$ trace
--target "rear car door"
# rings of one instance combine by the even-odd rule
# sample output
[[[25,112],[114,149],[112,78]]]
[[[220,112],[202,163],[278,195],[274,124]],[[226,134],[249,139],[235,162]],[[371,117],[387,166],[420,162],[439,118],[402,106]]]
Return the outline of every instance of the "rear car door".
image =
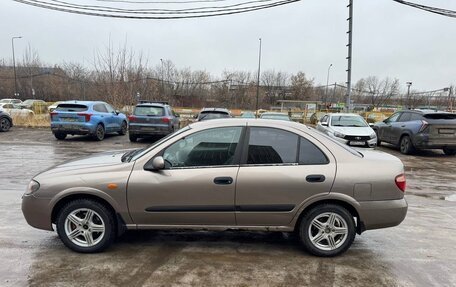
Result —
[[[336,169],[336,163],[329,151],[323,152],[314,138],[307,138],[288,131],[277,128],[265,127],[249,127],[246,137],[246,142],[236,184],[236,221],[238,226],[281,226],[289,224],[302,203],[307,199],[318,194],[324,194],[329,193],[335,177]]]
[[[164,170],[153,172],[144,170],[142,166],[135,166],[128,183],[128,203],[131,216],[134,222],[141,225],[222,225],[235,226],[234,210],[235,184],[239,168],[240,144],[244,127],[229,127],[213,128],[197,132],[181,138],[159,152],[156,156],[162,155],[166,162]]]

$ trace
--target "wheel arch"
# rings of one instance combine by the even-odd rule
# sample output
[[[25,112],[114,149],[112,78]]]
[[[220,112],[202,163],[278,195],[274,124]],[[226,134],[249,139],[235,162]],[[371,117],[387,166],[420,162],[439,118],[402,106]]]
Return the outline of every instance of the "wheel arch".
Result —
[[[294,225],[294,229],[296,232],[300,225],[303,218],[306,214],[310,210],[317,206],[327,204],[331,204],[338,205],[348,210],[353,217],[356,218],[356,231],[359,235],[360,234],[365,231],[364,223],[361,220],[359,213],[355,207],[350,203],[346,201],[339,199],[323,199],[316,201],[308,205],[300,212],[299,216]]]

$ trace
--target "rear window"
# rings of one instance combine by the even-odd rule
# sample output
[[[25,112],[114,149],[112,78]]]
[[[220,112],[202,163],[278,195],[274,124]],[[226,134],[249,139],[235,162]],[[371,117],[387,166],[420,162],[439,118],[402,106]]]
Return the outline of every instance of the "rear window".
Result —
[[[425,118],[430,119],[441,119],[452,120],[456,119],[456,114],[444,113],[431,113],[433,114],[428,114],[424,115]]]
[[[209,112],[201,112],[198,119],[201,120],[217,119],[222,118],[228,118],[229,116],[229,114],[225,112],[219,112],[211,111]]]
[[[163,107],[151,106],[137,106],[134,111],[134,115],[141,116],[164,116],[165,114],[164,109]]]
[[[79,104],[59,104],[55,110],[56,111],[76,112],[82,112],[87,110],[88,109],[87,106]]]

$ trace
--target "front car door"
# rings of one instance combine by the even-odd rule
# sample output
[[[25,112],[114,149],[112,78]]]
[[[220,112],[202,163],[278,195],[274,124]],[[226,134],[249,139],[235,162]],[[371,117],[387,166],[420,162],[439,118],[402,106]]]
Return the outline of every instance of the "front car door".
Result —
[[[112,106],[106,103],[105,102],[105,106],[107,110],[108,114],[108,118],[109,124],[111,131],[118,131],[121,129],[122,121],[121,117],[118,115],[117,114],[114,108],[112,108]]]
[[[392,124],[396,122],[402,113],[400,112],[394,114],[385,120],[380,125],[378,129],[378,135],[381,141],[390,142],[391,144],[392,140],[392,134],[391,136],[392,130]]]
[[[140,163],[136,163],[128,184],[128,203],[131,216],[134,222],[145,228],[151,225],[214,225],[235,226],[234,210],[235,184],[239,168],[240,150],[240,143],[245,127],[227,127],[213,128],[195,132],[185,132],[170,144],[151,155],[147,155],[151,160],[156,156],[162,155],[166,163],[165,169],[158,171],[144,171],[144,160]]]
[[[312,137],[273,127],[249,127],[246,136],[246,142],[236,184],[236,221],[239,226],[284,226],[290,223],[303,202],[313,196],[329,193],[335,177],[336,169],[336,163],[330,152]]]
[[[391,139],[390,141],[395,144],[399,144],[399,141],[401,137],[402,133],[406,127],[406,122],[410,121],[412,113],[410,112],[402,112],[400,117],[398,118],[396,122],[391,123],[391,134],[390,132]]]

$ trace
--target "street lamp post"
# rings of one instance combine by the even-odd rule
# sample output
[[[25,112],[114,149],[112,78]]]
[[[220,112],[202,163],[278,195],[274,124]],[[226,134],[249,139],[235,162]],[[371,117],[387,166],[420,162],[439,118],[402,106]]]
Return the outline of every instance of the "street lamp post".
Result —
[[[329,81],[330,70],[333,65],[334,64],[330,64],[328,68],[327,75],[327,81],[325,91],[325,98],[324,100],[326,106],[327,102],[326,104],[327,101],[327,95],[328,91]]]
[[[262,40],[263,39],[259,38],[259,58],[258,69],[257,82],[256,99],[256,116],[258,117],[259,93],[260,80],[261,64],[261,56]]]
[[[15,84],[14,96],[17,97],[18,97],[17,86],[17,76],[16,72],[15,57],[14,40],[16,39],[20,39],[23,37],[21,36],[16,36],[11,38],[12,45],[13,61],[14,78]]]
[[[411,109],[410,96],[410,89],[412,85],[412,82],[406,82],[407,88],[408,88],[407,95],[407,106],[410,110]]]
[[[161,77],[162,95],[163,99],[165,95],[163,94],[165,94],[164,87],[164,74],[163,59],[160,59],[161,63]]]

